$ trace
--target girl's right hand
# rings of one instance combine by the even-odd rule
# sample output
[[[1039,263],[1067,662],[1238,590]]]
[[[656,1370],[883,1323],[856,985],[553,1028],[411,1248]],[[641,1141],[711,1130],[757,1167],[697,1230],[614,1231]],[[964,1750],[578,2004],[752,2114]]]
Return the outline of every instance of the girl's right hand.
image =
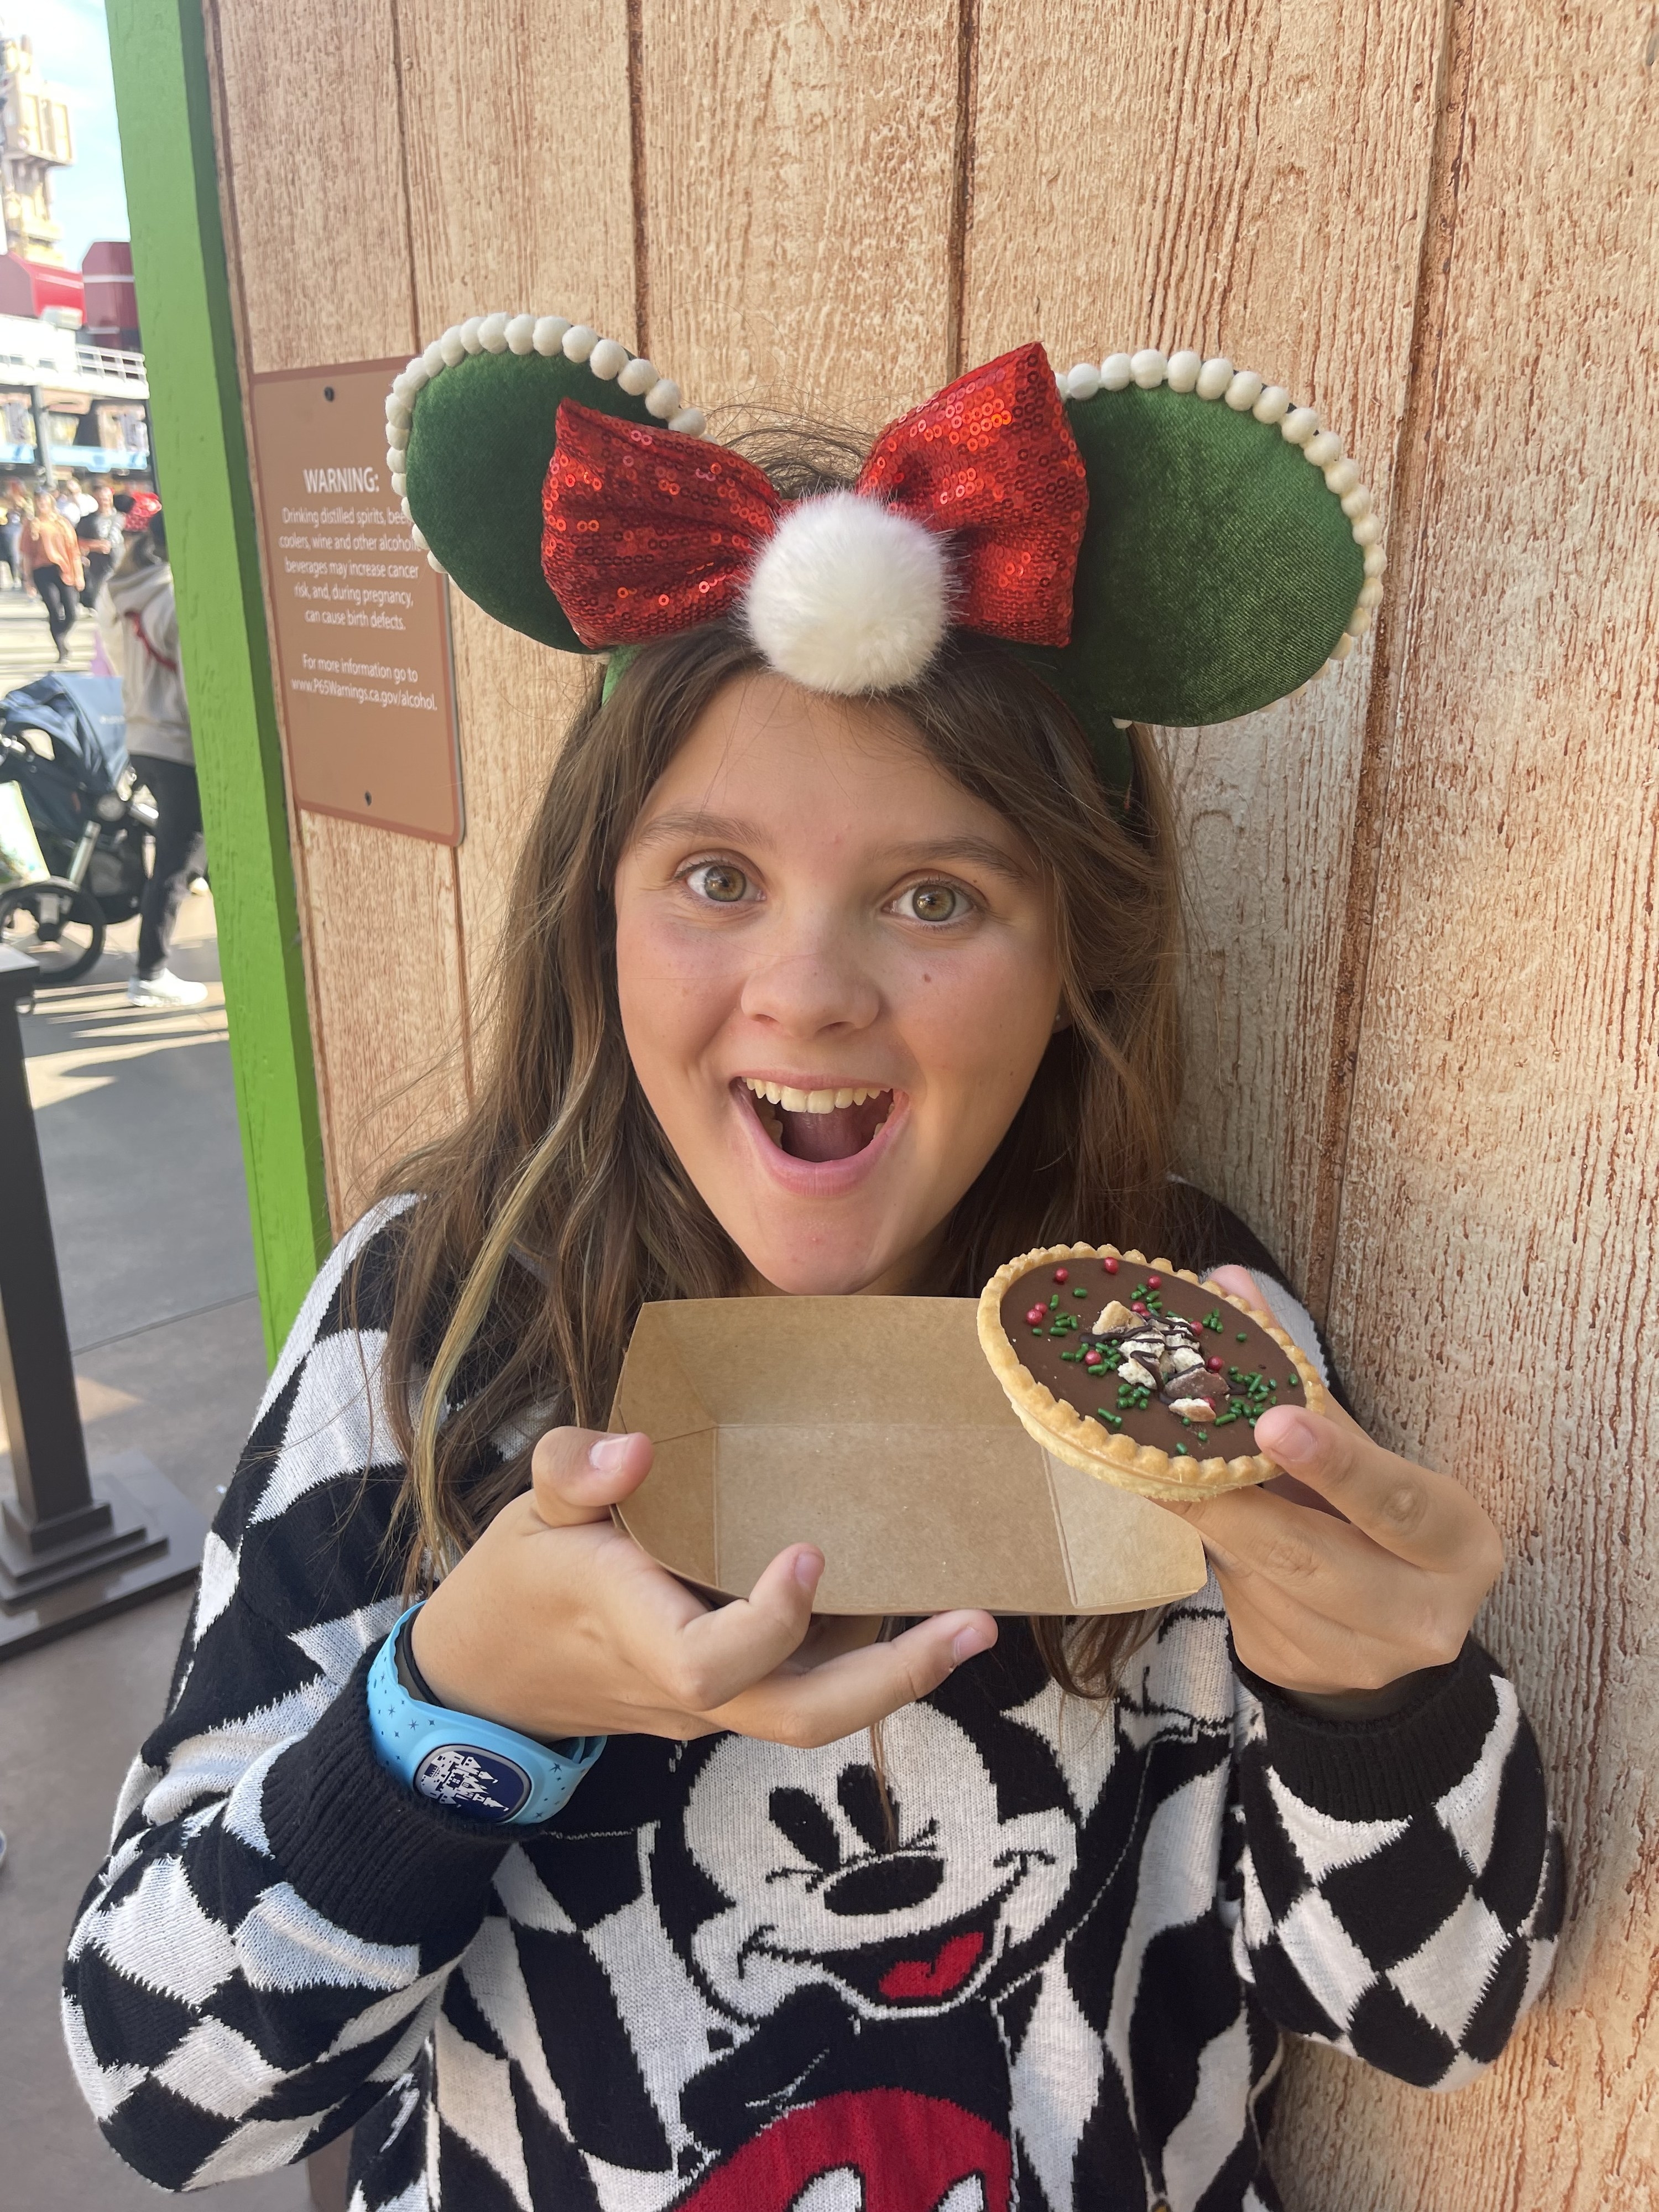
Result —
[[[567,1427],[543,1436],[532,1454],[532,1490],[510,1501],[420,1610],[412,1626],[414,1658],[439,1701],[550,1742],[585,1735],[638,1733],[686,1740],[725,1729],[807,1748],[853,1735],[933,1690],[961,1662],[996,1642],[996,1623],[988,1613],[959,1611],[933,1616],[889,1642],[878,1642],[878,1620],[811,1614],[823,1557],[810,1545],[791,1546],[770,1563],[747,1598],[710,1607],[650,1558],[611,1520],[611,1504],[631,1493],[649,1473],[653,1447],[645,1435],[607,1436]]]

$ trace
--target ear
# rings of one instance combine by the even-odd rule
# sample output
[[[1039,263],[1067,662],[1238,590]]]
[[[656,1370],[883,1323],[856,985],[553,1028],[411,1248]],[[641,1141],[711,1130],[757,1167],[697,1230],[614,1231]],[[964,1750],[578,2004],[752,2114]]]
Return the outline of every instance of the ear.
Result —
[[[1103,717],[1189,726],[1244,715],[1291,693],[1350,652],[1381,595],[1380,525],[1356,466],[1311,409],[1292,407],[1289,392],[1224,361],[1151,350],[1081,366],[1058,379],[1089,483],[1089,518],[1079,556],[1071,643],[1060,649],[1018,647],[1093,725]]]
[[[561,316],[477,316],[446,331],[395,379],[387,403],[388,464],[418,544],[465,593],[495,619],[559,650],[586,653],[542,572],[543,486],[555,447],[557,408],[563,398],[631,422],[702,435],[705,421],[699,410],[683,408],[678,386],[624,347]]]

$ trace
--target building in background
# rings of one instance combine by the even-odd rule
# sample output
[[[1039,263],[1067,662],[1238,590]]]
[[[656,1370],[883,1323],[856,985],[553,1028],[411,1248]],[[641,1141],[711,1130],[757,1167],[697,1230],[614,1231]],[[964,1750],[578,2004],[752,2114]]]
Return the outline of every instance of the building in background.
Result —
[[[70,105],[60,91],[36,74],[32,40],[8,35],[0,40],[0,202],[3,205],[7,253],[24,260],[62,268],[61,229],[52,211],[52,171],[74,163]]]
[[[75,161],[72,113],[67,98],[38,73],[29,38],[0,35],[0,193],[7,249],[0,258],[0,466],[113,476],[148,475],[150,465],[148,401],[129,246],[124,240],[94,242],[77,271],[65,264],[52,202],[52,174]]]

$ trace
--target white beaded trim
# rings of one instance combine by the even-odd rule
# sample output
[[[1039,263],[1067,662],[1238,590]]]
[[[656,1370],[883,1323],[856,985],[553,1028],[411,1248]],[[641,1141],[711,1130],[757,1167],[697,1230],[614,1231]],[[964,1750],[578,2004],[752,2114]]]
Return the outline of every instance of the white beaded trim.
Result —
[[[1220,400],[1237,413],[1249,412],[1259,422],[1277,424],[1285,441],[1300,448],[1306,460],[1320,471],[1329,491],[1338,499],[1364,558],[1364,583],[1336,648],[1308,683],[1313,683],[1347,658],[1371,623],[1382,593],[1382,577],[1387,561],[1380,544],[1381,525],[1370,492],[1361,484],[1356,463],[1344,455],[1340,437],[1324,427],[1316,410],[1294,406],[1287,389],[1268,385],[1254,371],[1237,370],[1226,357],[1202,358],[1195,350],[1182,349],[1169,356],[1152,347],[1132,354],[1114,352],[1098,363],[1083,362],[1055,376],[1061,399],[1088,400],[1103,390],[1152,389],[1164,384],[1176,392],[1210,401]]]
[[[648,413],[672,430],[698,438],[705,434],[706,419],[702,410],[684,404],[678,385],[619,343],[564,317],[494,313],[471,318],[447,330],[394,377],[386,404],[387,463],[392,490],[410,525],[412,545],[427,554],[428,565],[440,574],[447,573],[413,521],[408,501],[405,459],[415,403],[420,392],[447,368],[477,352],[562,355],[573,362],[586,364],[592,374],[642,398]]]

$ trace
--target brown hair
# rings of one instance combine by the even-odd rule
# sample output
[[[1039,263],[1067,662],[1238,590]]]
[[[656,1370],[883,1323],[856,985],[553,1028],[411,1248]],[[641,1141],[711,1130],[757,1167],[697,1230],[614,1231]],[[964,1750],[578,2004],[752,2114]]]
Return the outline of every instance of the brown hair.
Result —
[[[618,1013],[611,886],[629,836],[655,782],[721,688],[762,665],[737,628],[720,623],[640,649],[606,700],[596,678],[561,749],[515,871],[489,1010],[487,1059],[471,1111],[457,1127],[395,1168],[382,1188],[421,1197],[402,1221],[386,1396],[406,1474],[397,1528],[411,1589],[440,1576],[527,1480],[529,1444],[548,1425],[603,1426],[635,1316],[643,1301],[734,1293],[740,1259],[670,1149],[633,1075]],[[1162,1249],[1169,1132],[1180,1086],[1174,986],[1178,903],[1162,773],[1146,733],[1133,730],[1134,792],[1121,807],[1107,793],[1075,720],[1016,658],[994,645],[957,636],[915,684],[890,694],[928,759],[1017,827],[1036,857],[1052,894],[1068,1025],[1056,1034],[1003,1142],[952,1213],[943,1247],[953,1258],[939,1294],[970,1295],[1009,1255],[1037,1244],[1091,1236]],[[1063,1688],[1100,1696],[1149,1623],[1137,1615],[1032,1624],[1046,1664]],[[812,475],[795,441],[774,468],[793,494]],[[503,1465],[488,1449],[505,1428],[524,1439]]]

